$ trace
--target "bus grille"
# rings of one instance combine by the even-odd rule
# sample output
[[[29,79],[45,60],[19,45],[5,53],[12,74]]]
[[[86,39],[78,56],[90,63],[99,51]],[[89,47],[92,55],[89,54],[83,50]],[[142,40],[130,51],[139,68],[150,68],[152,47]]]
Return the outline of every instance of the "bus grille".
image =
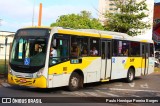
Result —
[[[34,83],[35,81],[32,79],[26,79],[20,78],[22,79],[15,79],[15,81],[17,84],[24,85],[30,85]]]

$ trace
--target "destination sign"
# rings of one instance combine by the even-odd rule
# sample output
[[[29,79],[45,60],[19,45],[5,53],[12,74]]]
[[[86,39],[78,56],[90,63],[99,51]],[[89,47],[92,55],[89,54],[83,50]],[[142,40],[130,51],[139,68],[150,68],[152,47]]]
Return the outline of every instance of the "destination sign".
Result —
[[[20,31],[19,29],[17,36],[47,36],[45,35],[49,34],[49,30],[45,29],[21,29]]]

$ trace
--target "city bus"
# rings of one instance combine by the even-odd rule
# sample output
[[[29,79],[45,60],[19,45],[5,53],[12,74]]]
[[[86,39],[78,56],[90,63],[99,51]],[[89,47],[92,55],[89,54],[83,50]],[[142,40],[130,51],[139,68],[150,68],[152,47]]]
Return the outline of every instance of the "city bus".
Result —
[[[70,29],[59,27],[48,28],[46,27],[31,27],[29,28],[23,28],[18,30],[15,35],[11,50],[9,62],[8,75],[8,83],[12,85],[17,85],[29,87],[44,88],[52,88],[66,86],[71,91],[77,90],[84,87],[82,86],[87,83],[98,82],[104,82],[117,79],[126,79],[127,82],[132,82],[135,77],[139,77],[144,75],[148,75],[154,71],[154,45],[152,40],[140,39],[133,37],[123,33],[114,32],[108,31],[104,31],[89,29]]]

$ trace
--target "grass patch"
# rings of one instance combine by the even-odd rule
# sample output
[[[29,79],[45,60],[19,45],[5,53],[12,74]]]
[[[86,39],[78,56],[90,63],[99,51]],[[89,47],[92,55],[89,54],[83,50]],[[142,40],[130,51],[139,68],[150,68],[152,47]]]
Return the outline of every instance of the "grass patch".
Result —
[[[4,74],[7,73],[8,67],[8,61],[6,61],[6,71],[5,68],[5,60],[0,59],[0,74]]]

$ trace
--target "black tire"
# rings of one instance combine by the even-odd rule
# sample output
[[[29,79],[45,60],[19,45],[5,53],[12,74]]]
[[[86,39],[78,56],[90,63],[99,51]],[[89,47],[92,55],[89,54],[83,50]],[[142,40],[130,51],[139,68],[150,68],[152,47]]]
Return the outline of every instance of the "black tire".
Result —
[[[83,88],[83,80],[82,75],[81,77],[78,73],[74,72],[73,72],[69,80],[68,90],[70,91],[74,91],[79,89],[82,88]]]
[[[135,77],[135,73],[133,68],[130,68],[128,71],[126,81],[129,83],[133,81]]]

